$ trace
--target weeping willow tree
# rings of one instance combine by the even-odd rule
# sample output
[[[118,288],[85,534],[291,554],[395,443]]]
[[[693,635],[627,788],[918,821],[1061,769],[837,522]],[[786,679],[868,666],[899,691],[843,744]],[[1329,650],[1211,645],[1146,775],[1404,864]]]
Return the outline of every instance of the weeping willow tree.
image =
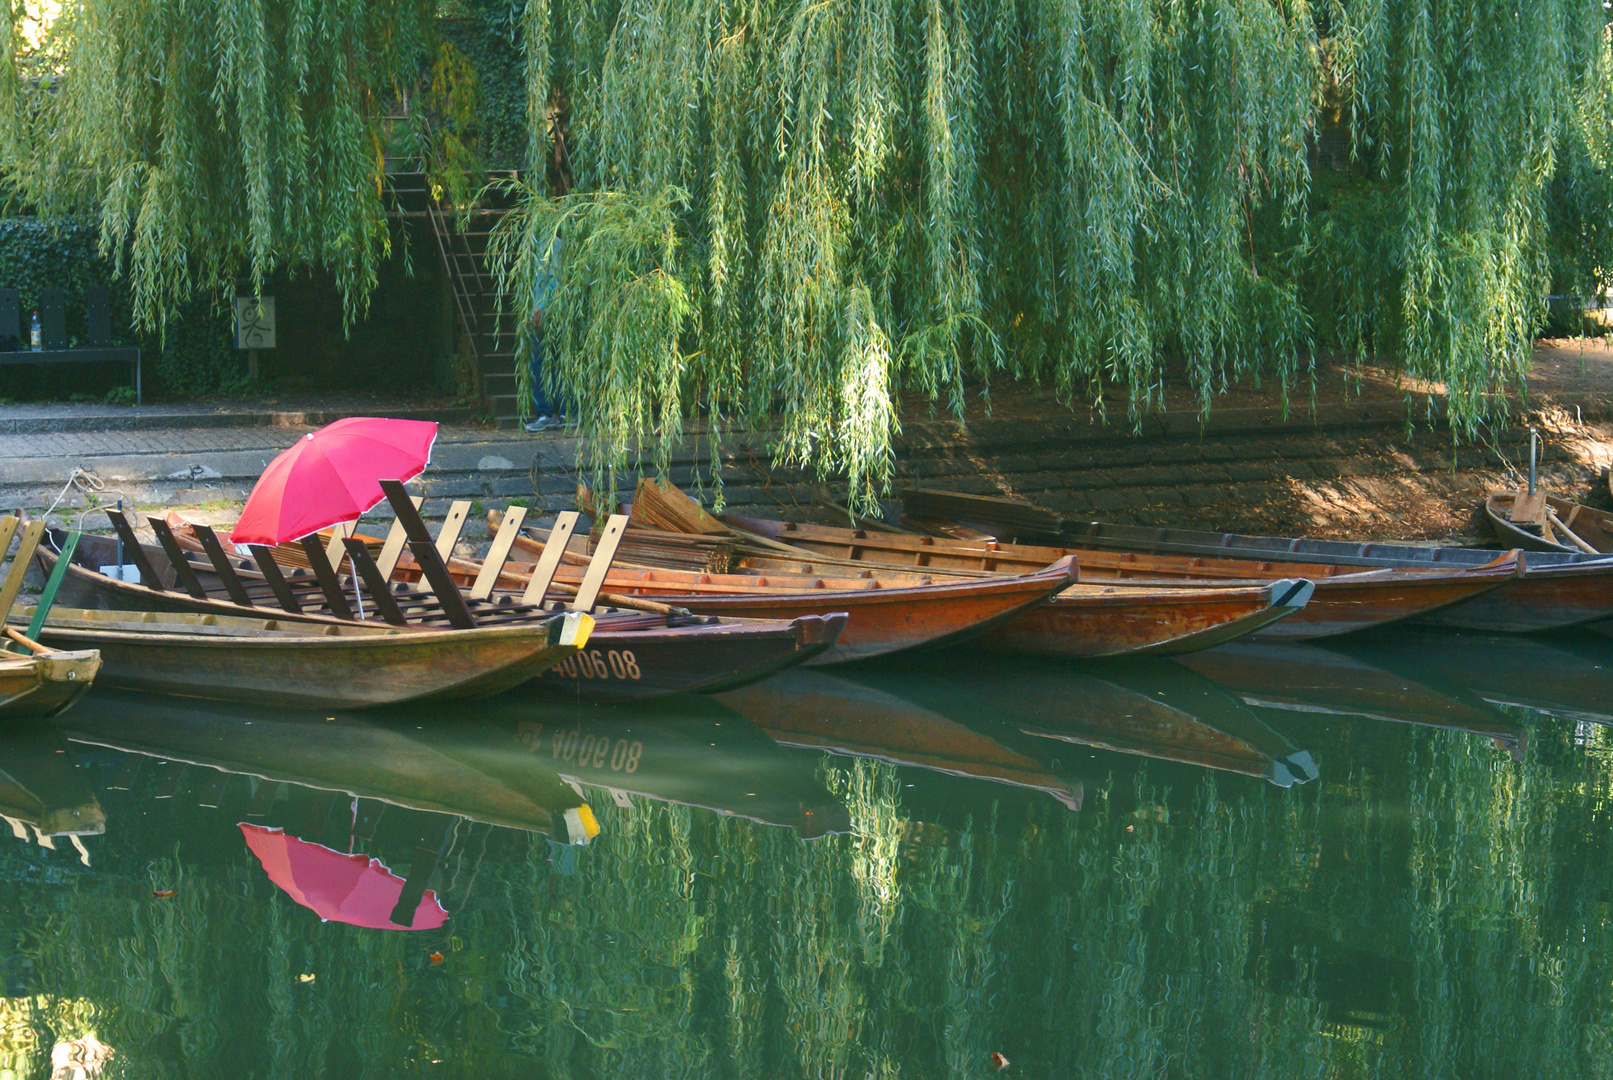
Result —
[[[844,477],[864,508],[887,489],[901,404],[916,398],[961,412],[966,388],[1013,376],[1102,408],[1104,387],[1119,388],[1132,421],[1161,404],[1166,375],[1185,376],[1205,410],[1231,380],[1271,378],[1284,390],[1307,385],[1318,350],[1393,363],[1415,380],[1444,384],[1458,434],[1502,413],[1522,381],[1548,290],[1599,291],[1613,250],[1605,226],[1613,76],[1603,8],[1592,0],[1548,0],[1525,11],[1493,0],[1189,0],[521,0],[511,21],[525,60],[529,171],[494,246],[497,273],[520,320],[549,272],[559,279],[546,318],[548,390],[580,418],[596,474],[648,458],[663,469],[691,416],[719,438],[734,425],[774,425],[784,459]],[[8,176],[38,207],[98,214],[107,251],[126,262],[143,317],[154,320],[192,289],[287,262],[329,265],[357,311],[383,258],[384,103],[423,83],[450,85],[425,4],[391,0],[71,0],[43,42],[33,43],[15,6],[0,52],[0,129]],[[1313,175],[1314,147],[1333,128],[1349,143],[1342,177]],[[561,133],[569,187],[548,182]],[[463,124],[443,152],[468,169]]]
[[[389,248],[382,185],[388,106],[416,84],[432,46],[432,4],[411,0],[353,3],[341,0],[90,0],[64,3],[52,21],[20,2],[9,3],[0,54],[0,145],[4,176],[43,217],[87,215],[99,223],[102,250],[130,280],[137,322],[151,330],[199,289],[225,297],[238,273],[249,272],[257,285],[277,265],[320,265],[333,271],[353,316],[363,306]]]
[[[562,269],[552,315],[562,327],[545,378],[574,402],[601,470],[653,433],[661,467],[685,417],[698,413],[716,427],[777,417],[785,458],[846,477],[863,506],[885,491],[904,394],[961,409],[966,377],[984,387],[995,374],[1037,380],[1068,401],[1102,405],[1105,385],[1123,388],[1131,420],[1161,403],[1166,373],[1184,373],[1204,409],[1232,379],[1271,377],[1284,389],[1305,384],[1318,349],[1395,362],[1413,380],[1446,383],[1455,429],[1466,432],[1507,410],[1506,391],[1520,386],[1551,283],[1550,247],[1559,237],[1574,291],[1595,291],[1613,252],[1597,234],[1607,206],[1608,44],[1601,6],[1582,0],[1531,9],[1422,0],[1341,0],[1323,5],[1255,0],[1195,3],[980,0],[590,2],[534,0],[526,6],[529,94],[550,122],[532,124],[534,157],[562,115],[579,192],[564,197],[530,186],[497,247],[512,296],[530,296],[556,234],[583,257]],[[1350,139],[1349,176],[1318,199],[1310,165],[1319,130],[1332,122]],[[1573,199],[1552,190],[1571,176]]]

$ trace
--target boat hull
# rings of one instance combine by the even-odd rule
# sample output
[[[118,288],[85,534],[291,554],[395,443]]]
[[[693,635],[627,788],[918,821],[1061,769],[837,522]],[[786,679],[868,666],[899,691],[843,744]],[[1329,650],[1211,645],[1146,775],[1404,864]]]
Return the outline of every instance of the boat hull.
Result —
[[[805,666],[821,666],[964,641],[1042,603],[1069,584],[1074,575],[1074,560],[1065,558],[1037,574],[894,588],[871,588],[857,591],[801,588],[740,594],[714,594],[677,592],[677,574],[659,571],[631,572],[613,571],[607,578],[607,587],[615,593],[636,593],[701,614],[790,620],[827,611],[846,611],[847,627],[837,643],[808,660]]]
[[[1516,570],[1503,555],[1472,567],[1365,568],[1354,572],[1296,558],[1237,559],[1130,552],[1097,551],[903,535],[735,517],[723,519],[732,525],[808,553],[831,557],[839,564],[873,564],[911,572],[983,574],[1022,571],[1065,554],[1079,557],[1082,586],[1113,586],[1182,590],[1182,597],[1215,588],[1247,589],[1262,582],[1301,578],[1315,581],[1316,591],[1304,608],[1252,631],[1263,639],[1300,640],[1338,636],[1425,615],[1501,586]],[[1040,625],[1038,652],[1056,652],[1055,611],[1062,606],[1074,639],[1065,651],[1072,655],[1124,655],[1168,629],[1175,617],[1158,606],[1151,617],[1166,620],[1165,627],[1152,627],[1103,611],[1075,611],[1089,600],[1072,589],[1067,606],[1056,603],[1029,620]],[[1111,646],[1087,643],[1099,635],[1105,617],[1116,622]],[[1188,619],[1203,615],[1197,600],[1190,602]],[[1185,641],[1183,652],[1196,646]]]
[[[1488,570],[1479,569],[1449,573],[1391,570],[1318,579],[1315,594],[1303,610],[1254,634],[1254,639],[1270,641],[1300,641],[1336,637],[1382,627],[1430,615],[1499,588],[1517,576],[1517,563]]]
[[[787,623],[729,620],[718,625],[660,628],[614,633],[594,633],[585,649],[545,670],[531,687],[564,698],[600,701],[642,700],[678,693],[716,693],[745,686],[809,661],[834,646],[848,620],[844,614],[826,616],[804,616]]]
[[[999,651],[1086,659],[1091,658],[1148,655],[1164,656],[1196,651],[1233,641],[1296,616],[1306,607],[1311,594],[1310,582],[1285,580],[1261,587],[1190,589],[1150,589],[1126,586],[1076,586],[1062,592],[1046,604],[1018,614],[983,637],[981,645]]]
[[[679,692],[710,692],[741,685],[810,660],[832,646],[845,618],[814,612],[793,622],[729,619],[719,625],[613,630],[609,615],[600,617],[590,638],[586,654],[561,670],[546,668],[539,684],[546,690],[588,701],[642,700]],[[269,617],[285,624],[337,625],[329,616],[292,614],[264,608],[245,608],[221,599],[198,599],[180,591],[158,591],[104,576],[75,563],[64,580],[63,601],[82,608]],[[173,574],[162,551],[146,548],[147,558],[167,582]],[[40,558],[47,573],[54,566],[55,554],[42,548]],[[209,585],[217,579],[198,569],[198,577]]]
[[[40,632],[41,643],[60,649],[97,649],[101,657],[100,683],[110,687],[179,696],[280,705],[358,708],[409,701],[480,697],[511,689],[577,650],[577,644],[562,644],[560,626],[497,628],[473,631],[375,633],[348,636],[270,631],[252,637],[217,634],[199,618],[177,624],[95,616],[125,614],[57,609]]]
[[[62,651],[29,657],[8,657],[0,663],[0,719],[35,719],[56,716],[73,705],[93,684],[101,666],[101,658],[92,650]]]

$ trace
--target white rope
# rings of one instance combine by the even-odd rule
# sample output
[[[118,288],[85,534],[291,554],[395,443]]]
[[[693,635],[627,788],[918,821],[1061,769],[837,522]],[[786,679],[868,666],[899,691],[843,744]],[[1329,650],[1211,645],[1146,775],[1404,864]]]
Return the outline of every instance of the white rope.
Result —
[[[42,514],[42,518],[47,518],[58,507],[71,491],[76,489],[85,496],[86,507],[78,513],[75,530],[82,531],[83,518],[101,502],[104,492],[121,496],[133,507],[135,501],[128,494],[120,489],[106,487],[105,482],[97,475],[93,466],[87,464],[80,467],[74,468],[62,490]]]

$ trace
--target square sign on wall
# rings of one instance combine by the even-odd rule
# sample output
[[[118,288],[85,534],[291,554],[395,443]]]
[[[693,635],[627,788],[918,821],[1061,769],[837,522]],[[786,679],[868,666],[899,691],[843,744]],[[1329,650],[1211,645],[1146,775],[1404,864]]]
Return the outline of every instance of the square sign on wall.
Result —
[[[275,301],[273,296],[256,297],[246,296],[235,296],[235,328],[237,349],[275,348]]]

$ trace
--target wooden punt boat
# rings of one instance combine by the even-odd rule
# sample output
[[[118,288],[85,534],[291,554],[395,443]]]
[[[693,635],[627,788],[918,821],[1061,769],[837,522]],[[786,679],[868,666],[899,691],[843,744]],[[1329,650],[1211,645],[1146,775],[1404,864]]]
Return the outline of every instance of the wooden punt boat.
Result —
[[[1253,633],[1302,609],[1312,593],[1308,582],[1249,582],[1194,589],[1171,582],[1156,590],[1132,583],[1117,589],[1101,584],[1076,583],[1065,587],[1045,605],[1028,608],[978,635],[981,647],[1045,655],[1083,658],[1140,655],[1165,655],[1207,648]],[[711,588],[729,592],[866,586],[875,573],[875,560],[820,565],[782,558],[768,561],[755,575],[735,574],[717,575],[621,566],[613,587],[626,590],[643,580],[686,583],[689,588]],[[929,587],[944,581],[965,582],[993,578],[996,573],[895,564],[879,568],[877,580],[894,587],[904,582]],[[1047,561],[1037,561],[1033,553],[1002,572],[1032,573],[1064,556],[1049,549]],[[525,536],[515,543],[535,553],[542,541]],[[694,606],[688,596],[661,595],[662,599]],[[496,510],[488,516],[494,528],[499,524]],[[510,584],[519,584],[518,566]],[[574,557],[579,562],[587,557],[579,551]]]
[[[1033,608],[1074,581],[1074,559],[1063,557],[1016,575],[988,575],[970,579],[897,571],[876,573],[867,569],[841,574],[718,574],[699,571],[613,566],[603,580],[613,594],[648,598],[710,616],[791,619],[822,610],[848,613],[844,634],[833,648],[807,661],[805,666],[818,666],[949,644],[980,636],[1019,613]],[[512,550],[538,560],[550,538],[538,539],[523,532],[514,537]],[[554,567],[556,581],[582,581],[584,555]],[[500,583],[508,587],[521,586],[535,564],[506,564]],[[479,571],[480,564],[463,559],[466,571]]]
[[[552,617],[541,634],[521,625],[461,631],[434,631],[348,624],[315,627],[272,619],[193,614],[67,609],[53,609],[39,632],[42,644],[68,649],[95,648],[101,653],[103,683],[110,686],[183,696],[274,704],[361,707],[415,700],[483,697],[514,687],[585,646],[594,620],[581,612]],[[19,609],[12,618],[29,617],[32,609]]]
[[[23,587],[24,580],[45,530],[38,524],[24,524],[17,516],[0,517],[0,562],[4,560],[16,535],[18,547],[0,584],[0,720],[31,720],[55,716],[70,707],[90,688],[100,668],[100,658],[94,650],[54,650],[16,629],[8,629],[4,625]],[[48,612],[61,585],[60,575],[48,576],[41,596],[40,605]]]
[[[649,698],[680,692],[708,692],[740,685],[813,658],[834,646],[845,626],[844,615],[811,613],[791,620],[672,618],[633,611],[598,611],[587,649],[544,670],[531,686],[571,698],[602,701]],[[140,544],[140,553],[160,589],[103,575],[96,567],[114,564],[119,555],[117,539],[86,535],[75,554],[63,588],[64,599],[79,606],[132,611],[168,611],[260,619],[269,615],[282,624],[342,625],[352,621],[333,616],[315,592],[301,591],[303,610],[294,612],[277,608],[262,575],[244,560],[232,559],[236,575],[259,607],[234,604],[211,564],[187,557],[188,567],[203,597],[177,587],[178,576],[166,548]],[[203,547],[187,525],[172,530],[172,538],[196,549]],[[55,553],[47,544],[38,555],[47,572],[54,564]],[[534,610],[531,618],[539,623],[553,617],[553,611]],[[495,613],[501,618],[511,609],[506,605]],[[343,588],[351,588],[351,579],[341,579]],[[293,573],[287,581],[307,581]],[[133,557],[126,543],[123,557]]]
[[[1613,514],[1591,508],[1555,496],[1539,493],[1532,499],[1521,491],[1489,494],[1484,505],[1486,517],[1498,539],[1505,543],[1533,551],[1604,555],[1613,553]]]
[[[93,684],[101,667],[101,658],[93,649],[55,650],[31,656],[0,654],[0,720],[46,718],[58,715],[76,703]]]
[[[646,597],[687,608],[697,613],[729,617],[790,619],[825,611],[845,612],[849,617],[839,643],[806,662],[806,666],[819,666],[965,641],[981,635],[1023,611],[1032,609],[1069,585],[1075,576],[1074,559],[1064,558],[1032,573],[975,580],[939,580],[886,575],[839,579],[822,576],[782,575],[714,575],[688,571],[615,569],[606,577],[607,586],[614,592]]]
[[[1067,548],[1194,556],[1255,561],[1294,560],[1358,570],[1393,568],[1477,568],[1494,560],[1499,553],[1492,549],[1382,542],[1348,542],[1143,527],[1069,520],[1025,502],[925,490],[909,491],[902,495],[924,510],[922,521],[933,524],[940,515],[990,528],[992,516],[1006,515],[1025,536],[1054,539]],[[1613,617],[1613,558],[1582,553],[1530,552],[1523,573],[1495,589],[1414,619],[1417,623],[1497,633],[1526,633],[1590,623]],[[1020,521],[1035,510],[1035,522]]]
[[[1312,581],[1315,591],[1285,616],[1248,628],[1254,637],[1272,640],[1303,640],[1348,634],[1425,615],[1501,586],[1523,566],[1516,554],[1504,554],[1481,566],[1461,569],[1351,570],[1293,560],[1252,561],[1088,550],[915,536],[727,516],[723,522],[779,544],[824,555],[840,563],[922,567],[929,572],[1012,572],[1070,554],[1079,557],[1081,589],[1101,585],[1115,589],[1089,599],[1069,589],[1044,608],[1026,613],[1002,632],[1016,637],[1003,646],[1044,653],[1055,649],[1061,624],[1078,640],[1085,626],[1101,627],[1102,615],[1086,607],[1131,589],[1148,590],[1137,594],[1138,611],[1117,625],[1111,652],[1071,651],[1072,655],[1127,655],[1151,623],[1170,619],[1170,592],[1177,589],[1185,620],[1196,620],[1191,629],[1202,630],[1214,603],[1209,594],[1218,585],[1247,587],[1265,581],[1281,582],[1296,579]],[[1203,647],[1190,640],[1150,650],[1157,655]]]

